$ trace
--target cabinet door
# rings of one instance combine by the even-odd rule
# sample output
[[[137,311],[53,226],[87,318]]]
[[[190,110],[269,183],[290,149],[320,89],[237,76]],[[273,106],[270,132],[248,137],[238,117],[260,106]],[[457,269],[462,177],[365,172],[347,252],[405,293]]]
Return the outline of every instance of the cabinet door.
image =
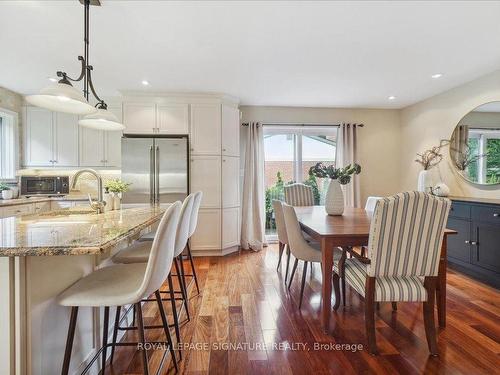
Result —
[[[80,127],[80,166],[85,167],[92,167],[103,166],[105,165],[104,142],[104,132],[101,130],[93,129],[84,127]]]
[[[162,104],[157,106],[157,125],[159,133],[168,134],[180,134],[184,135],[189,133],[189,104]]]
[[[474,223],[475,245],[472,246],[472,263],[495,272],[500,273],[500,225],[480,223]]]
[[[78,166],[79,164],[78,146],[79,142],[79,136],[78,115],[57,112],[53,114],[55,119],[54,126],[54,154],[55,166]]]
[[[24,166],[52,166],[54,158],[53,147],[53,114],[51,111],[36,107],[27,107],[26,110],[25,128],[24,161]]]
[[[191,152],[195,154],[221,155],[221,108],[220,104],[191,104]]]
[[[240,156],[240,147],[239,143],[240,137],[240,113],[238,108],[231,107],[223,104],[222,109],[222,155],[233,156]]]
[[[104,134],[105,163],[107,167],[121,167],[121,145],[122,131],[105,131]],[[108,106],[108,110],[117,116],[118,120],[122,122],[122,109],[121,105],[115,105],[111,106]]]
[[[195,232],[190,240],[191,249],[196,250],[213,250],[221,248],[221,209],[200,209],[199,213],[197,226]]]
[[[455,235],[448,236],[447,243],[447,257],[454,258],[467,263],[470,263],[471,251],[471,245],[469,244],[471,240],[471,222],[466,220],[458,219],[449,217],[448,221],[447,228],[455,230],[459,233]]]
[[[239,207],[223,209],[222,228],[222,248],[225,248],[239,245],[240,241],[240,220]]]
[[[5,217],[21,216],[24,215],[32,214],[34,210],[34,208],[33,204],[23,204],[19,205],[11,206],[3,208],[2,212],[2,216]]]
[[[192,156],[190,168],[191,170],[190,178],[191,192],[202,191],[203,193],[203,197],[201,205],[202,208],[220,208],[221,204],[221,160],[220,156]]]
[[[40,213],[47,212],[51,210],[51,202],[49,201],[45,201],[47,202],[38,202],[34,204],[34,213]]]
[[[123,103],[123,119],[125,127],[124,133],[138,133],[151,134],[156,132],[156,109],[154,103]]]
[[[240,159],[237,157],[222,156],[222,202],[223,208],[230,207],[235,207],[239,206],[240,197],[239,188],[239,177]]]

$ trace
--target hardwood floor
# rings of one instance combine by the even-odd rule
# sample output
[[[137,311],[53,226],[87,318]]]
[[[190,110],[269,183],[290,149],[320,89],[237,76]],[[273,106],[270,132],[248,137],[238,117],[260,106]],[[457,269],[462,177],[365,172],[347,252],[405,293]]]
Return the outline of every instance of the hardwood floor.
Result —
[[[302,310],[297,310],[300,287],[301,264],[289,292],[284,285],[284,265],[276,272],[278,246],[274,245],[259,253],[245,251],[225,257],[195,258],[200,282],[201,295],[197,295],[193,282],[190,289],[191,322],[182,325],[181,332],[185,347],[179,373],[188,374],[377,374],[397,373],[410,374],[430,373],[471,374],[489,374],[498,373],[500,366],[500,293],[496,290],[450,270],[448,280],[448,298],[447,327],[438,331],[438,350],[441,356],[434,358],[429,356],[425,336],[421,303],[399,303],[397,312],[393,312],[390,303],[382,303],[377,313],[376,326],[380,356],[372,356],[365,350],[335,350],[334,344],[366,345],[363,315],[363,301],[354,290],[347,290],[347,306],[332,314],[331,336],[323,334],[319,318],[321,275],[319,264],[313,267],[312,274],[308,273]],[[142,374],[141,356],[132,348],[117,348],[113,366],[108,366],[107,374]],[[158,324],[161,318],[152,302],[144,310],[147,324]],[[157,370],[163,351],[149,351],[151,373]],[[149,340],[162,339],[161,330],[149,330],[146,335]],[[163,373],[174,373],[172,364],[164,366]],[[134,332],[126,334],[130,340],[136,339]],[[289,350],[278,350],[286,346]]]

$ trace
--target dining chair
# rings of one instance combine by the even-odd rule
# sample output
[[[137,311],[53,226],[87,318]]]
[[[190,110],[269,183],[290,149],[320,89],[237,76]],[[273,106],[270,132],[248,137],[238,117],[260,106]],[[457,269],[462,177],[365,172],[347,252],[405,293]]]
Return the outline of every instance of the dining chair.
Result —
[[[371,215],[373,215],[377,201],[383,197],[372,196],[368,196],[365,206],[365,211],[366,211]],[[359,248],[354,248],[360,252],[361,256],[365,257],[366,255],[366,246],[362,246]]]
[[[283,210],[282,202],[278,200],[273,200],[272,204],[274,212],[278,238],[279,252],[279,258],[278,262],[277,269],[278,270],[281,264],[283,252],[286,248],[287,260],[285,275],[285,285],[287,280],[289,267],[290,257],[290,249],[287,235]]]
[[[298,259],[304,261],[299,301],[299,309],[301,308],[306,277],[308,265],[310,263],[322,263],[322,254],[318,244],[307,242],[302,233],[299,222],[297,218],[296,213],[293,207],[287,204],[282,204],[286,231],[289,243],[290,252],[294,255],[295,260],[289,280],[288,289],[290,289],[298,263]],[[341,255],[339,251],[334,250],[334,263],[339,261]]]
[[[293,206],[310,206],[314,205],[314,197],[313,192],[311,187],[307,185],[299,183],[295,183],[284,186],[284,190],[285,200],[286,204]]]
[[[63,306],[71,307],[70,320],[62,369],[62,374],[67,375],[69,371],[72,350],[79,307],[104,307],[104,317],[102,346],[96,353],[83,373],[87,371],[97,357],[102,354],[102,375],[105,371],[106,357],[108,346],[128,346],[142,344],[141,350],[143,366],[143,374],[149,374],[148,356],[145,344],[144,324],[141,304],[142,300],[147,298],[154,293],[160,314],[169,349],[176,371],[178,370],[177,362],[165,312],[159,290],[170,271],[174,255],[176,233],[181,210],[181,202],[175,202],[170,206],[161,219],[158,229],[158,235],[153,242],[147,263],[123,264],[113,265],[99,269],[80,279],[60,294],[57,298],[58,303]],[[108,344],[109,314],[110,306],[122,307],[126,305],[135,305],[139,343],[118,343]]]
[[[376,302],[392,301],[403,302],[422,302],[424,323],[429,352],[434,356],[438,355],[434,319],[434,305],[441,246],[450,206],[450,200],[421,192],[405,192],[394,196],[380,199],[377,202],[370,228],[368,248],[368,258],[363,258],[353,251],[354,258],[348,259],[344,248],[340,262],[334,265],[334,280],[344,276],[347,283],[365,299],[365,326],[369,350],[373,354],[377,354],[374,308]],[[334,309],[338,309],[339,283],[334,282],[336,300]]]

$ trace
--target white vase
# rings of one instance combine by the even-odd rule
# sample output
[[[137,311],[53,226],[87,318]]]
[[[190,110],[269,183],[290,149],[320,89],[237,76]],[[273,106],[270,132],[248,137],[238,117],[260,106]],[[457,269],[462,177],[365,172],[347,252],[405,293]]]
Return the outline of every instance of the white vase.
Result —
[[[421,170],[418,176],[417,190],[420,192],[429,192],[429,171],[427,170]]]
[[[325,209],[328,215],[337,216],[343,214],[344,210],[344,197],[342,189],[340,183],[335,179],[330,181],[326,195],[325,200]]]
[[[13,191],[9,189],[10,190],[3,190],[1,194],[2,198],[2,199],[6,200],[14,198],[13,197]]]
[[[113,199],[113,209],[116,210],[120,210],[121,208],[121,194],[118,193],[117,195],[115,192]]]
[[[103,199],[106,204],[105,203],[104,211],[106,212],[110,211],[114,209],[114,195],[113,197],[112,193],[106,193],[106,191],[103,195]]]

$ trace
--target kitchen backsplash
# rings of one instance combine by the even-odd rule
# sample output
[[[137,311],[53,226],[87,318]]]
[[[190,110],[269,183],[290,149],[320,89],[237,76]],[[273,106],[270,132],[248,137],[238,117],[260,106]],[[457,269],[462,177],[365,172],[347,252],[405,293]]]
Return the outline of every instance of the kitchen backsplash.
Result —
[[[80,195],[89,193],[93,196],[96,196],[97,183],[95,177],[90,174],[82,174],[78,182],[75,191],[70,191],[70,194]],[[17,176],[29,175],[38,176],[58,175],[63,176],[70,176],[70,185],[72,182],[72,177],[79,169],[70,170],[40,169],[22,169],[17,171]],[[101,175],[104,184],[108,180],[120,178],[121,176],[121,170],[107,170],[95,170]]]

